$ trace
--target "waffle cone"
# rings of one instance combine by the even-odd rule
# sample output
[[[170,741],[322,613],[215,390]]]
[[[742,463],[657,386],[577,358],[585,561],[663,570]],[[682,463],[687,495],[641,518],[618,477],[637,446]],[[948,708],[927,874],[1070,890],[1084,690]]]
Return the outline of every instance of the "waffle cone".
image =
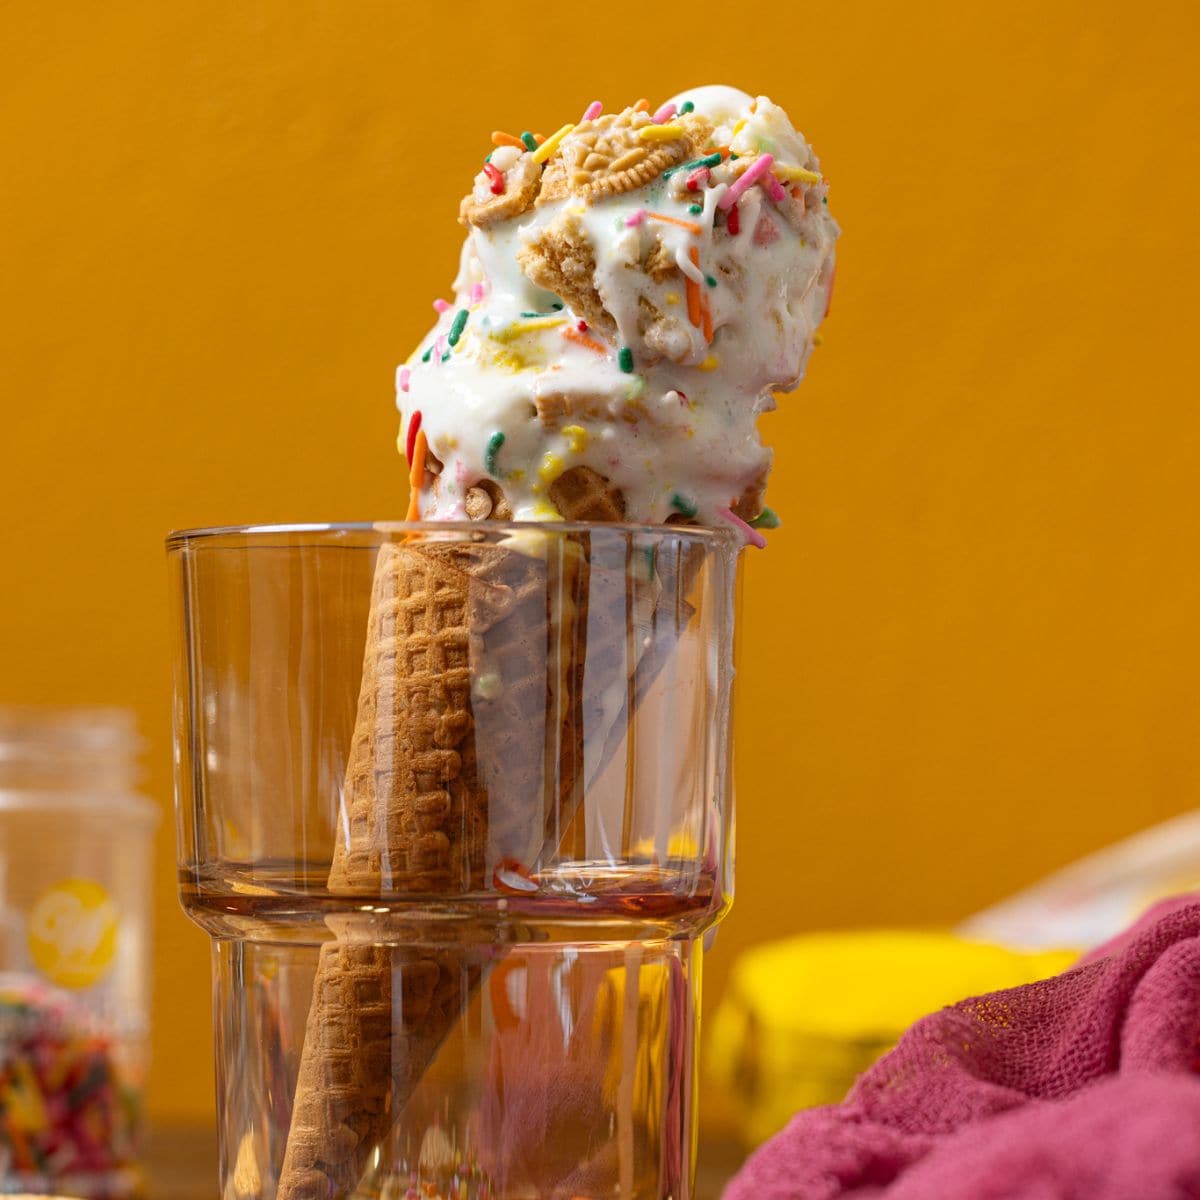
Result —
[[[372,897],[406,892],[447,897],[483,889],[490,866],[507,860],[528,864],[554,852],[577,807],[586,775],[594,776],[618,744],[622,716],[637,699],[630,670],[626,595],[599,596],[589,587],[587,551],[571,538],[541,539],[541,555],[495,543],[392,542],[381,549],[375,572],[362,679],[329,889],[336,895]],[[363,915],[329,918],[335,937],[320,952],[277,1200],[342,1200],[353,1193],[371,1152],[388,1131],[478,988],[481,967],[452,947],[422,948],[419,929],[397,929],[394,918]],[[552,496],[566,519],[610,523],[624,518],[622,498],[601,476],[580,468],[558,479]],[[583,731],[608,728],[600,761],[585,763]],[[639,655],[662,656],[665,638],[637,636]],[[682,629],[691,610],[664,624]],[[682,569],[677,563],[660,565],[663,578]],[[624,699],[610,710],[614,684]]]

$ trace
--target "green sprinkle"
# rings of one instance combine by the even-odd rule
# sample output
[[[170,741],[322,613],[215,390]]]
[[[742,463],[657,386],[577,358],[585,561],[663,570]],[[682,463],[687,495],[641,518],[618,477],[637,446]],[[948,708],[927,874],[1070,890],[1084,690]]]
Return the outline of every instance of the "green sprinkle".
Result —
[[[534,151],[538,148],[538,144],[533,134],[529,131],[525,131],[520,135],[520,139],[529,151]]]
[[[648,545],[641,548],[646,560],[648,579],[653,580],[656,569],[656,562],[657,548],[653,545]]]
[[[632,373],[634,368],[634,363],[632,351],[628,346],[620,348],[618,356],[618,364],[622,372],[627,373]]]
[[[822,203],[826,205],[827,205],[827,197],[822,197]]]
[[[678,493],[674,493],[671,497],[670,502],[672,507],[681,514],[688,518],[692,518],[696,516],[698,510],[696,504]]]
[[[561,311],[564,307],[564,304],[561,302],[557,302],[552,304],[552,308],[557,311]]]
[[[496,457],[505,440],[505,434],[501,431],[497,431],[492,435],[487,444],[484,459],[484,466],[489,475],[496,476]]]
[[[693,102],[687,99],[681,106],[679,110],[679,115],[684,115],[693,112],[695,107]]]
[[[433,346],[431,346],[424,352],[421,358],[421,362],[427,363],[429,362],[432,354]]]
[[[556,309],[543,312],[533,312],[535,311],[522,312],[519,314],[522,319],[533,319],[550,317],[556,315]]]
[[[688,212],[694,215],[700,215],[703,211],[703,205],[695,203],[690,205],[689,204]]]
[[[461,336],[469,318],[469,313],[467,309],[460,309],[456,315],[451,326],[448,337],[448,342],[451,347],[456,346]]]
[[[448,349],[441,357],[441,362],[444,362],[448,360],[451,352]]]
[[[721,161],[721,156],[719,152],[678,165],[663,172],[663,178],[668,178],[678,172],[687,171],[701,167],[710,167],[718,165]]]
[[[715,288],[719,282],[712,275],[705,275],[705,283],[711,288]]]
[[[486,155],[484,162],[489,164],[492,160],[492,156],[495,152],[493,151]]]
[[[740,157],[738,154],[731,152],[730,157],[731,161],[736,160]]]
[[[758,529],[774,529],[779,527],[781,523],[780,519],[774,510],[769,507],[764,507],[761,513],[749,522],[752,527]]]

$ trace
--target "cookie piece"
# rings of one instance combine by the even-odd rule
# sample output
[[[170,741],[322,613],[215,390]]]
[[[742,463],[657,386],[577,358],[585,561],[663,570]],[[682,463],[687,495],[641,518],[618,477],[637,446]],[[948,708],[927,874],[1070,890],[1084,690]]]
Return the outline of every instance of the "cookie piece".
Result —
[[[683,131],[678,137],[664,141],[643,138],[640,131],[653,123],[648,113],[628,108],[619,113],[609,113],[579,124],[563,139],[545,172],[537,202],[538,206],[572,195],[590,200],[619,195],[645,185],[669,168],[685,161],[711,136],[712,128],[704,119],[691,114],[669,123]]]
[[[472,192],[462,199],[459,216],[460,223],[482,228],[522,215],[533,207],[541,185],[542,169],[528,152],[519,154],[505,170],[500,167],[508,156],[501,156],[505,147],[493,154],[492,165],[502,172],[504,189],[499,195],[492,192],[492,180],[486,172],[480,172],[475,178]]]
[[[522,271],[536,285],[557,295],[571,308],[572,312],[586,321],[591,330],[612,339],[616,332],[615,321],[605,308],[594,281],[596,265],[594,250],[578,215],[565,210],[518,251],[517,258]]]
[[[564,391],[552,391],[535,395],[534,402],[538,418],[545,426],[556,426],[562,423],[603,420],[609,414],[609,397],[587,393],[575,393]]]

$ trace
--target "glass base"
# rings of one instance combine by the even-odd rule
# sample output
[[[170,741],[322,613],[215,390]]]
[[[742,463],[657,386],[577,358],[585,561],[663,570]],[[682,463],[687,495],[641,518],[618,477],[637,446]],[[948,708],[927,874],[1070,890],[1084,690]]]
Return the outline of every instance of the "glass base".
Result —
[[[223,1200],[288,1199],[288,1140],[316,1114],[316,1157],[323,1162],[345,1138],[363,1139],[343,1172],[333,1171],[333,1196],[375,1200],[483,1200],[543,1197],[685,1200],[692,1192],[695,1142],[695,1071],[703,928],[712,920],[712,887],[682,895],[654,887],[662,871],[626,868],[618,885],[592,875],[585,900],[565,894],[557,902],[545,876],[535,904],[501,898],[485,905],[331,911],[328,900],[308,912],[295,902],[288,926],[272,913],[269,940],[218,938],[213,944]],[[301,1067],[306,1040],[327,1047],[324,1063],[308,1078]],[[571,864],[570,879],[577,881],[585,865]],[[310,1003],[324,1006],[310,1019]]]

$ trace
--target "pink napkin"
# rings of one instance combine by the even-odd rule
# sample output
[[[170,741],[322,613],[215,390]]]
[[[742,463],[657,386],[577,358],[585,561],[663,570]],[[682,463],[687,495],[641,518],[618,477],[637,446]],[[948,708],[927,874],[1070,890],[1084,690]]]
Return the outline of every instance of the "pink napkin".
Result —
[[[961,1002],[922,1019],[906,1033],[897,1047],[861,1077],[842,1104],[803,1112],[752,1156],[726,1190],[725,1200],[1168,1200],[1200,1196],[1200,896],[1189,896],[1159,904],[1127,931],[1059,977]]]

